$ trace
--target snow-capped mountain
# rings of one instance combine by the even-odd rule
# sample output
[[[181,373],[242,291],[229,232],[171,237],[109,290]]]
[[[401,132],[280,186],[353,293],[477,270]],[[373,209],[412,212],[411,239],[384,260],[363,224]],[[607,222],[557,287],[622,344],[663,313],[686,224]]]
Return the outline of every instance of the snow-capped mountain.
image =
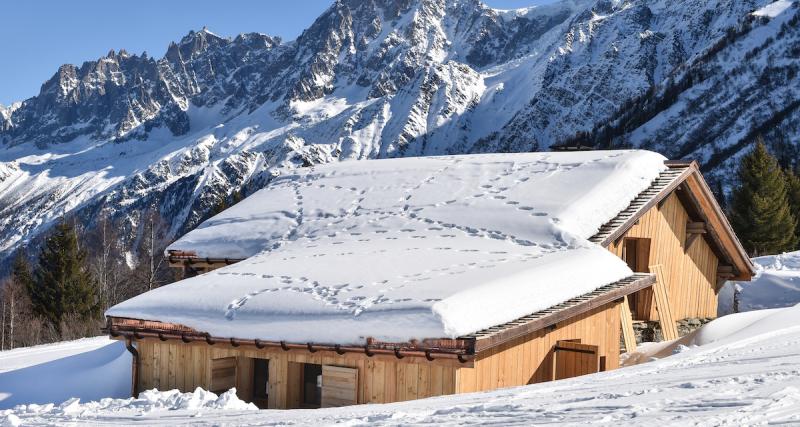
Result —
[[[696,157],[720,171],[742,150],[752,129],[779,127],[786,140],[798,139],[798,59],[798,5],[784,0],[755,15],[769,0],[670,1],[666,0],[569,0],[545,6],[509,11],[494,10],[474,0],[338,0],[293,42],[255,33],[225,39],[204,29],[170,45],[163,59],[117,51],[81,66],[65,65],[42,87],[40,94],[10,108],[0,107],[0,252],[6,255],[21,242],[31,239],[61,215],[74,212],[90,223],[103,211],[118,219],[129,235],[145,209],[157,208],[177,235],[197,225],[216,204],[242,189],[249,193],[290,168],[338,160],[477,152],[542,150],[579,137],[598,145],[629,145],[657,149],[672,157]]]

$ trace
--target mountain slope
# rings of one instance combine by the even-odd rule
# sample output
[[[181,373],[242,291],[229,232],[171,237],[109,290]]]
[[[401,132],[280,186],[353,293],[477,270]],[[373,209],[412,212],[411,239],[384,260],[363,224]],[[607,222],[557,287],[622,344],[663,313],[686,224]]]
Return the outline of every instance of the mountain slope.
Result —
[[[10,109],[1,108],[0,142],[0,252],[6,255],[22,242],[30,241],[60,215],[77,214],[90,225],[101,213],[114,217],[125,240],[136,240],[135,228],[145,210],[158,210],[174,236],[194,227],[215,206],[243,188],[246,194],[288,168],[339,160],[474,152],[542,150],[608,123],[621,123],[634,99],[641,101],[697,63],[709,64],[703,58],[723,63],[728,54],[708,52],[747,20],[754,21],[744,38],[773,33],[770,48],[761,53],[767,65],[777,55],[796,66],[794,27],[780,34],[782,21],[798,13],[793,5],[774,18],[747,18],[768,0],[718,0],[706,2],[653,0],[609,1],[575,0],[514,11],[495,11],[474,0],[339,0],[324,13],[298,38],[288,43],[263,34],[244,34],[228,40],[205,30],[190,33],[159,59],[119,51],[80,66],[64,65],[42,88],[40,94]],[[692,152],[673,123],[660,119],[661,131],[641,120],[621,130],[610,145],[632,145],[655,148],[672,156],[699,153],[703,161],[722,166],[741,149],[741,144],[714,163],[710,153],[720,141],[701,139]],[[724,110],[725,99],[711,98],[709,107],[686,109],[686,123],[702,121],[711,107]],[[771,116],[764,111],[742,110],[752,122],[763,126]],[[707,72],[725,86],[727,69],[710,67]],[[609,144],[605,133],[591,136],[594,145]],[[785,110],[785,103],[777,98],[767,110]],[[782,88],[782,99],[796,99],[793,89]],[[719,126],[728,132],[736,130],[729,120]],[[797,136],[796,130],[787,129],[786,139]]]
[[[763,135],[772,150],[784,164],[796,165],[800,154],[800,147],[797,143],[800,132],[800,87],[797,83],[800,75],[800,16],[797,3],[779,1],[743,18],[727,30],[724,36],[681,65],[663,81],[643,95],[625,103],[610,124],[596,128],[587,144],[601,146],[634,146],[656,150],[672,158],[694,158],[700,162],[713,180],[723,181],[734,172],[739,157],[759,134]]]

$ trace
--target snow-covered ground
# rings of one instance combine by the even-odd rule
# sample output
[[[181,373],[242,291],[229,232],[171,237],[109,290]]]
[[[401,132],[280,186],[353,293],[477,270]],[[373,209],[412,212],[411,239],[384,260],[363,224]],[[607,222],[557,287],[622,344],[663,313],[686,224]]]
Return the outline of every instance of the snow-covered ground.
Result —
[[[0,409],[10,408],[18,404],[60,402],[76,396],[88,400],[109,397],[127,397],[130,393],[130,374],[131,358],[123,343],[103,336],[66,342],[17,349],[0,352]]]
[[[800,251],[778,255],[758,257],[753,259],[756,270],[756,275],[751,282],[728,282],[719,294],[719,315],[733,313],[734,290],[738,287],[740,291],[739,300],[739,312],[791,306],[800,303]]]
[[[60,405],[26,405],[0,412],[0,423],[31,425],[65,424],[70,425],[226,425],[409,425],[413,424],[444,425],[484,424],[513,425],[559,424],[564,425],[751,425],[769,423],[789,425],[800,423],[800,305],[788,308],[757,311],[732,315],[714,321],[690,337],[675,343],[646,347],[644,357],[671,355],[664,358],[618,370],[561,381],[473,394],[451,396],[384,405],[368,405],[324,410],[256,411],[228,394],[218,397],[199,390],[194,393],[145,393],[138,399],[112,399],[83,403],[71,399]],[[61,386],[61,375],[43,376],[32,370],[29,378],[43,388]],[[88,364],[82,368],[93,372],[96,367]],[[5,354],[0,352],[0,362],[5,360]],[[81,374],[75,365],[73,374]]]

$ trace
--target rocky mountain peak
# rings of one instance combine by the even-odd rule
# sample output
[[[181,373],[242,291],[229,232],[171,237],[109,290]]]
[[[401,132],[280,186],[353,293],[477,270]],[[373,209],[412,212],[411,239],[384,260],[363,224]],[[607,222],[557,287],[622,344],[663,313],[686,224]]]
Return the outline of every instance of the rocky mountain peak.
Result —
[[[101,211],[113,217],[125,239],[137,239],[133,230],[142,211],[156,207],[174,236],[194,227],[235,191],[247,194],[293,168],[340,160],[484,152],[533,151],[580,139],[583,146],[655,148],[673,158],[696,157],[707,166],[710,177],[724,184],[729,170],[754,134],[765,133],[787,160],[800,158],[800,92],[794,82],[800,74],[798,2],[791,3],[776,16],[751,15],[770,0],[711,0],[707,2],[572,0],[512,11],[496,11],[474,0],[337,0],[295,40],[287,42],[256,32],[225,39],[205,29],[188,33],[160,59],[118,51],[80,66],[64,65],[42,87],[41,92],[15,108],[0,108],[0,142],[4,142],[0,179],[0,251],[1,256],[42,231],[63,212],[79,214],[90,224]]]

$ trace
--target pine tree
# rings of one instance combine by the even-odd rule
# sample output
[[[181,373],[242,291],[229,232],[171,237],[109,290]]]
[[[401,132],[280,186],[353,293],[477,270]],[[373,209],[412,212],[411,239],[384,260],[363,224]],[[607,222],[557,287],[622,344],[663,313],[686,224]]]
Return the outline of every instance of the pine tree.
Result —
[[[211,210],[210,213],[211,216],[214,216],[226,210],[229,206],[225,197],[223,197],[225,196],[221,197],[217,204],[214,205]]]
[[[796,242],[796,221],[790,209],[787,194],[785,176],[777,161],[768,151],[761,138],[751,152],[742,158],[738,172],[739,185],[734,191],[730,202],[732,211],[731,220],[737,234],[748,252],[753,256],[773,254],[793,249]]]
[[[95,293],[94,283],[86,267],[86,253],[79,249],[77,236],[72,225],[63,219],[55,228],[54,232],[47,238],[38,258],[38,263],[28,284],[28,289],[34,312],[47,320],[57,331],[61,332],[61,324],[67,317],[88,320],[98,314],[99,306]]]
[[[787,195],[790,208],[791,211],[797,221],[795,230],[796,244],[800,244],[800,176],[796,173],[789,169],[788,168],[785,172],[787,191]]]
[[[32,277],[30,265],[27,258],[21,253],[23,252],[18,252],[13,263],[12,270],[12,276],[14,280],[26,287],[28,287],[32,281]]]
[[[231,205],[235,205],[237,204],[245,198],[243,191],[243,189],[241,189],[232,193],[232,201]]]
[[[163,253],[167,242],[164,240],[168,230],[168,226],[156,209],[152,209],[143,215],[141,226],[142,227],[141,236],[138,249],[138,260],[135,274],[140,287],[139,293],[151,290],[168,282],[169,268],[164,259]]]

